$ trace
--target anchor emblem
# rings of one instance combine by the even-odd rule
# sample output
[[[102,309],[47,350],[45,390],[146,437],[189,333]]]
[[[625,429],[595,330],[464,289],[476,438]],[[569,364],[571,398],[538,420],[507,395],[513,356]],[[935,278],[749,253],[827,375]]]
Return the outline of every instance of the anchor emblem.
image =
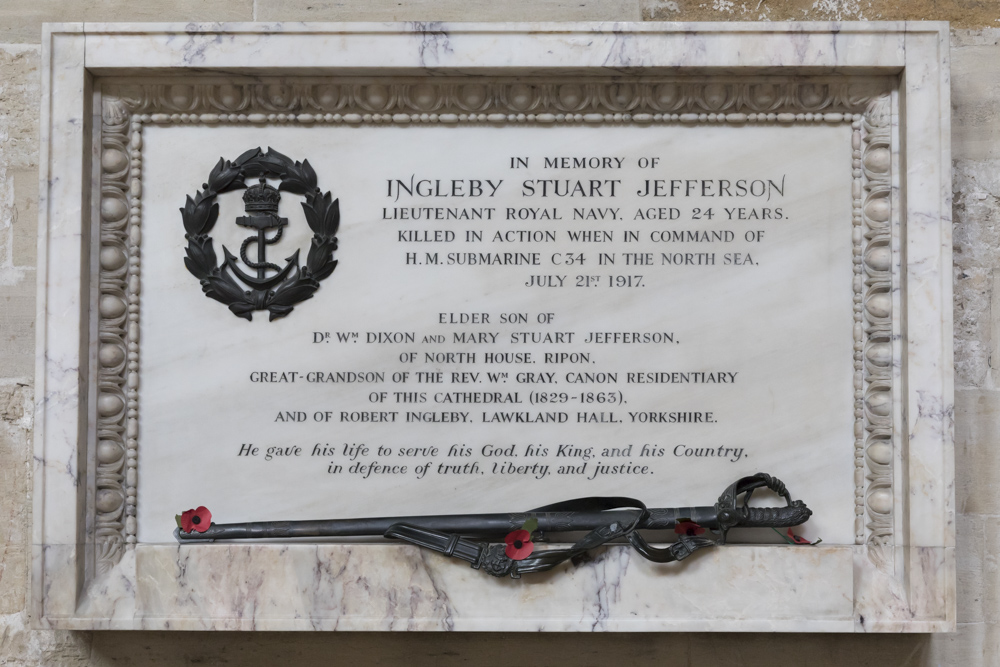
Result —
[[[247,215],[236,219],[236,225],[257,230],[256,235],[249,237],[242,242],[239,255],[245,265],[257,270],[256,277],[249,276],[239,268],[235,257],[224,245],[225,263],[242,282],[259,290],[267,290],[283,281],[293,268],[298,269],[298,250],[288,259],[284,269],[266,260],[266,246],[278,243],[282,238],[284,227],[288,225],[288,219],[277,216],[280,194],[278,190],[267,184],[266,178],[261,177],[259,184],[252,186],[245,191],[243,199]],[[253,243],[257,244],[257,260],[252,262],[247,255],[247,247]],[[267,232],[277,229],[275,236],[268,238]],[[267,270],[272,270],[276,273],[268,277]]]
[[[312,297],[320,282],[333,272],[339,262],[332,257],[338,247],[339,201],[317,187],[315,173],[307,160],[296,162],[270,148],[266,153],[257,148],[245,152],[233,162],[220,158],[200,192],[188,197],[181,211],[187,241],[185,266],[200,282],[205,295],[227,305],[235,315],[251,321],[253,310],[268,310],[272,321],[290,313],[297,304]],[[267,260],[267,246],[280,242],[289,220],[278,215],[280,191],[304,195],[302,206],[308,224],[313,232],[305,266],[299,265],[300,249],[288,257],[283,268]],[[243,198],[246,215],[236,218],[236,224],[256,232],[244,240],[237,256],[223,245],[224,261],[218,264],[210,232],[218,217],[219,207],[216,199],[219,194],[246,188]],[[256,243],[257,260],[250,260],[247,248]],[[256,270],[256,275],[249,274],[240,267],[238,259],[246,266]],[[267,183],[268,178],[282,180],[276,189]],[[249,187],[245,183],[245,178],[259,178],[259,182]]]

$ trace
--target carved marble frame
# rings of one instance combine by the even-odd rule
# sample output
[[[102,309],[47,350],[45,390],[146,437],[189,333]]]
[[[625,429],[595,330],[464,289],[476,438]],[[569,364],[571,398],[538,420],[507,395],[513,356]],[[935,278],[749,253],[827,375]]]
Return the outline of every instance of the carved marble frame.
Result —
[[[784,26],[696,24],[687,26],[629,25],[233,25],[221,26],[50,26],[46,33],[39,289],[33,594],[37,621],[59,628],[456,629],[742,630],[937,631],[954,628],[954,526],[951,422],[950,203],[947,31],[943,24],[792,24]],[[406,547],[325,545],[297,558],[334,561],[362,553],[380,570],[421,567],[429,582],[390,582],[383,594],[425,597],[426,609],[381,614],[347,612],[342,591],[336,609],[319,613],[302,598],[273,615],[243,614],[224,593],[185,609],[179,597],[151,600],[151,587],[173,579],[179,590],[196,584],[173,572],[193,569],[217,580],[220,565],[245,552],[248,571],[265,571],[275,545],[216,547],[214,553],[135,544],[135,500],[137,487],[141,271],[142,127],[151,123],[239,124],[606,123],[843,124],[853,140],[853,193],[856,546],[822,548],[781,565],[794,571],[788,586],[833,568],[850,579],[851,613],[836,609],[752,617],[665,618],[655,605],[638,618],[628,603],[599,602],[611,583],[599,579],[596,611],[571,622],[562,617],[589,598],[552,610],[558,622],[519,617],[541,611],[522,601],[506,615],[450,604],[454,585],[483,590],[481,582],[448,573]],[[322,56],[308,61],[288,40],[308,40]],[[626,570],[628,552],[613,547],[604,558]],[[242,55],[253,54],[268,66],[247,69]],[[713,557],[718,568],[745,552]]]

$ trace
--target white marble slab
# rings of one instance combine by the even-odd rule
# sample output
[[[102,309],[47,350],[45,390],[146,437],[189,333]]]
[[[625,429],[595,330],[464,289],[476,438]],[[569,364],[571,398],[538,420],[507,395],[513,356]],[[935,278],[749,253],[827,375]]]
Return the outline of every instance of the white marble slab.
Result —
[[[764,470],[790,481],[811,479],[807,501],[816,513],[804,533],[834,544],[853,544],[854,490],[850,123],[816,127],[472,127],[150,128],[144,131],[144,238],[141,334],[139,542],[173,542],[174,513],[205,504],[220,522],[521,509],[576,497],[628,493],[656,506],[710,504],[732,480]],[[186,242],[177,208],[221,155],[234,156],[263,142],[310,163],[341,199],[339,266],[310,300],[271,323],[262,310],[248,323],[205,295],[181,263]],[[489,180],[482,198],[387,196],[387,184],[414,176],[426,184]],[[712,193],[723,177],[731,180],[733,197],[640,198],[647,180],[705,179]],[[311,237],[292,194],[283,195],[280,214],[289,216],[288,232],[268,252],[280,262]],[[248,231],[231,223],[243,210],[239,192],[221,197],[215,244],[237,252]],[[386,221],[416,206],[492,213],[493,221]],[[461,263],[467,253],[538,253],[538,266],[468,266]],[[543,185],[581,181],[599,181],[604,197],[541,198]],[[563,155],[619,157],[613,169],[551,169],[543,158]],[[705,381],[641,384],[628,378],[643,373],[715,373]],[[661,343],[589,343],[593,332],[656,334]],[[310,373],[379,373],[383,381],[347,383],[310,382]],[[673,231],[719,232],[721,242],[654,241]],[[517,404],[448,403],[469,394],[516,396]],[[454,235],[455,241],[399,243],[399,233],[410,233]],[[643,421],[673,411],[711,423],[668,424]],[[486,363],[487,354],[532,354],[530,363]],[[571,241],[570,232],[610,232],[600,244]],[[552,353],[588,355],[584,365],[546,362]],[[677,220],[636,220],[637,214],[675,208]],[[761,197],[736,197],[739,180],[756,181]],[[615,221],[575,220],[576,212],[615,215]],[[355,461],[407,472],[352,471]],[[616,464],[645,469],[643,474],[599,472]],[[462,314],[485,315],[481,324],[450,324]],[[368,445],[366,455],[345,456],[344,443]],[[640,287],[610,287],[612,277],[632,277]],[[643,170],[637,166],[641,156],[658,158],[662,167]],[[510,170],[513,155],[528,157],[529,168]],[[602,449],[630,446],[626,456],[603,456]],[[525,314],[525,323],[503,324],[502,315]],[[438,451],[407,457],[401,450],[429,447]],[[387,332],[413,342],[378,342]],[[429,252],[439,253],[441,265],[424,264]],[[468,231],[481,231],[484,241],[466,242]],[[537,392],[562,402],[532,403]],[[314,343],[316,332],[331,332],[330,342]],[[238,454],[250,442],[260,450],[256,455]],[[336,453],[313,456],[317,444]],[[299,447],[297,455],[268,454]],[[528,334],[549,342],[523,343]],[[564,465],[582,472],[559,474]],[[602,253],[616,264],[599,264]]]
[[[309,25],[120,26],[97,24],[48,29],[43,135],[47,162],[41,210],[38,392],[33,594],[38,622],[61,628],[304,629],[937,631],[954,628],[954,554],[950,326],[947,29],[941,24],[719,24]],[[175,195],[193,192],[216,159],[280,137],[292,157],[307,157],[344,206],[343,263],[309,302],[270,327],[259,315],[242,330],[278,343],[307,309],[361,314],[366,303],[392,298],[392,270],[376,281],[348,260],[377,258],[386,237],[366,229],[379,192],[361,178],[370,155],[388,155],[403,171],[418,169],[398,147],[409,136],[430,156],[444,136],[461,138],[447,150],[459,164],[475,164],[478,143],[495,155],[521,142],[545,152],[589,131],[604,154],[621,145],[632,158],[648,145],[675,153],[693,172],[715,168],[692,144],[726,156],[722,164],[774,171],[793,158],[791,209],[808,221],[800,229],[768,228],[780,237],[742,289],[764,293],[780,265],[795,278],[757,300],[732,298],[726,308],[767,309],[770,319],[736,325],[739,338],[767,344],[728,350],[719,329],[735,325],[704,306],[705,294],[724,291],[720,271],[698,276],[708,289],[691,293],[666,280],[656,288],[694,314],[689,332],[700,344],[685,359],[727,358],[777,393],[771,404],[751,392],[720,429],[775,433],[756,460],[692,467],[661,485],[636,485],[634,496],[658,496],[651,504],[706,503],[704,479],[764,469],[791,458],[790,474],[776,472],[818,511],[805,533],[825,538],[820,548],[728,547],[675,568],[652,565],[615,546],[578,570],[500,583],[438,556],[390,545],[168,545],[169,522],[182,504],[208,504],[227,520],[321,516],[405,505],[435,512],[432,495],[348,481],[344,494],[301,493],[316,466],[253,467],[210,453],[197,440],[207,428],[215,441],[229,436],[205,405],[229,391],[218,373],[187,387],[202,340],[237,339],[224,307],[202,297],[173,266],[183,252]],[[618,71],[642,73],[638,107],[620,110],[609,96],[566,126],[538,128],[539,117],[517,119],[520,90],[498,83],[507,112],[449,128],[402,126],[449,120],[445,110],[420,113],[420,95],[382,101],[369,87],[351,98],[364,105],[353,128],[316,78],[333,74],[383,78],[391,90],[422,90],[413,76],[473,74],[502,79],[509,66],[551,82]],[[648,299],[569,299],[567,318],[577,329],[610,308],[612,321],[666,326],[664,317],[646,315]],[[826,76],[818,85],[795,83],[785,101],[765,109],[761,89],[733,82],[736,76]],[[511,486],[467,483],[452,490],[457,505],[493,509]],[[269,86],[200,84],[193,71],[287,77]],[[724,80],[689,79],[682,99],[677,87],[653,88],[661,66],[692,76],[711,66]],[[539,502],[593,492],[588,485],[527,483],[516,494],[553,493]],[[273,437],[255,405],[231,412],[234,427]],[[902,72],[901,85],[888,98],[871,97],[872,74]],[[440,298],[471,301],[482,288],[455,275]],[[481,273],[493,301],[520,306],[518,291]],[[212,469],[227,477],[232,493],[199,500]],[[284,365],[307,365],[315,356],[306,345],[271,359]],[[92,180],[89,156],[99,157],[104,188],[73,186],[73,179]],[[352,139],[315,158],[316,135]],[[132,88],[123,85],[89,87],[93,76],[131,76]],[[264,483],[295,492],[269,492],[268,502],[242,502]],[[219,365],[246,365],[237,345],[228,344]],[[199,476],[185,476],[185,460],[211,460]],[[70,257],[79,257],[100,280],[82,280]],[[377,435],[418,438],[422,424]],[[223,221],[241,213],[238,199],[222,202]],[[414,315],[437,304],[425,299],[397,310]],[[436,283],[414,272],[413,287],[426,294]],[[337,281],[366,284],[370,291],[337,291]],[[246,106],[230,108],[232,90],[246,90]],[[823,477],[799,493],[791,479]],[[567,99],[558,95],[550,103],[555,120]],[[628,431],[610,423],[606,437],[619,438]],[[288,400],[314,400],[297,386]],[[368,593],[348,583],[369,576]],[[382,313],[365,313],[377,331]],[[542,425],[515,433],[535,437]],[[414,600],[406,609],[384,601]]]

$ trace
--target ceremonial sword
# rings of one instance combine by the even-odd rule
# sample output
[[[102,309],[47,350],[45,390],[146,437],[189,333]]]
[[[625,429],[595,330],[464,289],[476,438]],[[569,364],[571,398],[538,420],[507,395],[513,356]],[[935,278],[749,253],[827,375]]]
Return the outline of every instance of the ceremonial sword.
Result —
[[[648,508],[640,500],[623,497],[590,497],[565,501],[518,513],[436,515],[293,521],[275,521],[213,524],[203,532],[175,530],[175,536],[181,544],[225,540],[381,536],[402,541],[469,562],[472,566],[494,576],[519,578],[521,574],[549,570],[568,560],[575,560],[586,552],[616,539],[625,539],[644,558],[659,563],[683,560],[699,549],[725,544],[728,531],[736,527],[793,527],[803,523],[813,514],[803,501],[792,499],[784,483],[764,472],[740,479],[728,487],[713,506],[666,508]],[[543,538],[549,533],[589,532],[569,548],[541,550],[520,558],[511,556],[510,544],[491,544],[489,540],[520,531],[528,522]],[[679,532],[677,541],[666,547],[654,547],[637,531],[671,529],[686,524],[692,526],[691,530]],[[754,490],[765,487],[786,500],[785,507],[750,507],[749,502]],[[700,537],[705,530],[713,532],[713,537]]]

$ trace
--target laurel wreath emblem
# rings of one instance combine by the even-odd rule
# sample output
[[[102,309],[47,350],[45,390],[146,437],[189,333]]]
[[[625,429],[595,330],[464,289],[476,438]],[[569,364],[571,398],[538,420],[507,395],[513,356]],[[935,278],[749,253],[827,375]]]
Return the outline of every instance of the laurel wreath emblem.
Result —
[[[295,161],[269,147],[265,153],[259,147],[246,151],[233,162],[221,158],[212,170],[206,182],[193,198],[189,194],[181,211],[187,241],[185,266],[200,282],[205,295],[226,305],[237,316],[251,321],[254,310],[268,310],[270,321],[290,314],[295,305],[313,297],[321,282],[334,271],[339,261],[332,258],[338,246],[337,235],[340,222],[339,199],[333,200],[330,192],[322,192],[317,185],[316,175],[308,161]],[[220,194],[246,188],[245,178],[269,177],[281,180],[278,190],[305,196],[302,205],[307,222],[313,234],[305,266],[299,267],[299,249],[287,260],[294,263],[295,269],[272,289],[246,289],[226,271],[226,261],[219,264],[210,233],[218,218],[219,208],[216,198]]]

